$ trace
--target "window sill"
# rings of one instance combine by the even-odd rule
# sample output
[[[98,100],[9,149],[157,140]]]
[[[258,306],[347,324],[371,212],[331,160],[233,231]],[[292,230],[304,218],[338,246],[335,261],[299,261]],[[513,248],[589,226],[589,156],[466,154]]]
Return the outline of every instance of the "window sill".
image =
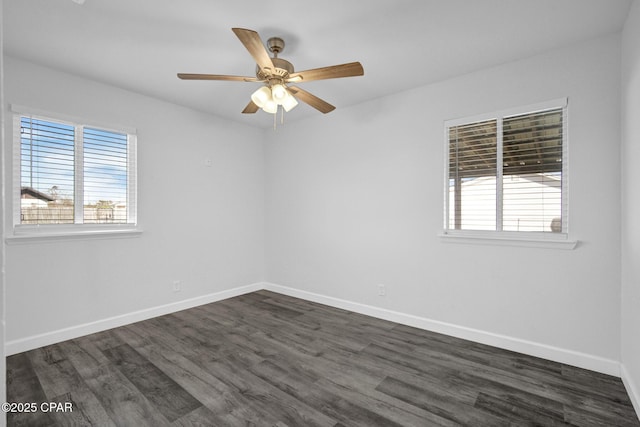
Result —
[[[568,250],[572,250],[576,248],[578,244],[578,240],[568,240],[566,233],[556,235],[542,234],[524,235],[521,233],[479,232],[460,232],[444,231],[437,235],[443,242],[454,243],[488,245],[510,246],[536,248],[544,248]]]
[[[125,224],[117,226],[88,227],[80,225],[53,229],[48,227],[29,227],[22,230],[22,227],[14,229],[14,234],[5,238],[6,244],[19,244],[45,242],[76,240],[84,240],[105,239],[138,237],[142,234],[142,230],[133,225],[128,225]]]

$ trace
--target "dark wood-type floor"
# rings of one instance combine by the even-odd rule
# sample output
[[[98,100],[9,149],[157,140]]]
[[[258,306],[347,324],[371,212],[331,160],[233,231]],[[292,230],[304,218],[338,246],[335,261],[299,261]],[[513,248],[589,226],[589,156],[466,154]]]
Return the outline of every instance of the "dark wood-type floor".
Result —
[[[505,426],[524,425],[547,426],[640,426],[622,382],[617,378],[381,320],[269,292],[261,291],[11,356],[7,359],[8,401],[17,402],[73,402],[73,413],[40,412],[8,415],[9,426],[91,425],[104,426],[322,426]]]

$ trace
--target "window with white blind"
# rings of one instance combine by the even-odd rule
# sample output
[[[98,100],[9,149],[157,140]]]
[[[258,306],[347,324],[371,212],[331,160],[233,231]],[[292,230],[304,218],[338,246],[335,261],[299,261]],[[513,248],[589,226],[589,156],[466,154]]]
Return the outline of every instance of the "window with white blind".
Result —
[[[89,226],[98,229],[114,225],[119,226],[134,225],[136,221],[136,137],[134,133],[40,116],[17,113],[14,117],[14,224],[16,231],[41,230],[55,231],[85,228]]]
[[[567,231],[566,180],[566,99],[535,106],[472,118],[447,121],[445,125],[447,152],[447,169],[445,199],[445,233],[467,232],[500,232],[504,235],[517,236],[524,232],[528,236],[566,236]]]

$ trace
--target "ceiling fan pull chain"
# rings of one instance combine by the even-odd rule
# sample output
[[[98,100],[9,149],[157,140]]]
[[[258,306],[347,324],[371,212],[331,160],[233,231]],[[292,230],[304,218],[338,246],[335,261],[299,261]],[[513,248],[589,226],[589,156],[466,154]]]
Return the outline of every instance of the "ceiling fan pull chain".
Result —
[[[273,128],[275,132],[277,125],[277,121],[276,116],[277,118],[277,111],[276,114],[272,115],[274,116],[274,121]]]
[[[282,111],[281,114],[281,125],[285,124],[284,123],[284,116],[285,110],[284,112],[284,107],[280,110]]]

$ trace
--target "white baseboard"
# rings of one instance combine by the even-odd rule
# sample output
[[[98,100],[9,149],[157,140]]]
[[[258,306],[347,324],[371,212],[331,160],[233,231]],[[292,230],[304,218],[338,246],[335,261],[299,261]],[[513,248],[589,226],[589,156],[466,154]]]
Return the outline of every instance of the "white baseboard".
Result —
[[[638,386],[633,380],[629,374],[623,362],[621,365],[621,378],[629,396],[636,413],[640,420],[640,389],[636,386]]]
[[[266,282],[259,282],[253,284],[147,309],[96,321],[85,324],[6,342],[5,347],[6,355],[11,355],[67,340],[190,308],[218,301],[263,289],[335,307],[410,326],[530,355],[619,377],[622,375],[620,362],[579,352],[466,327],[376,307],[318,294]],[[638,412],[638,393],[630,379],[623,378],[633,400]]]
[[[615,376],[620,378],[620,362],[570,350],[498,334],[425,318],[372,306],[326,296],[270,283],[263,283],[264,289],[283,294],[331,306],[410,326],[505,349],[538,357],[557,362]]]
[[[213,293],[198,297],[130,313],[58,330],[24,338],[6,342],[4,351],[7,356],[90,334],[95,333],[179,311],[245,294],[263,289],[263,282]]]

